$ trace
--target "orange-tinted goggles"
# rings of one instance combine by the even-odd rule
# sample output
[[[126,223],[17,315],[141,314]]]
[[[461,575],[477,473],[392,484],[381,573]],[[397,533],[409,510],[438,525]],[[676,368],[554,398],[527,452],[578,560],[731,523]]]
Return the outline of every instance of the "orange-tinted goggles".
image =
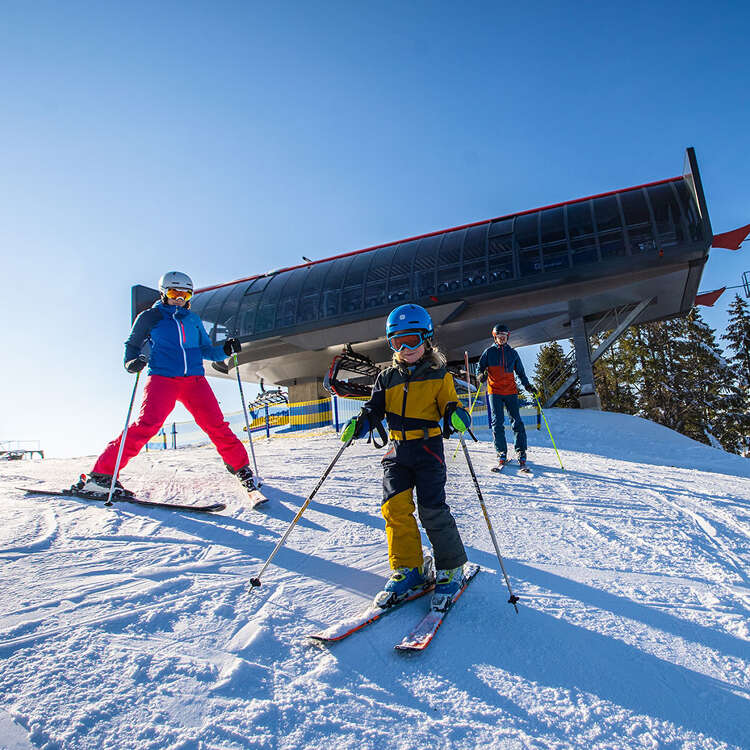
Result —
[[[192,292],[188,290],[180,289],[167,289],[165,293],[167,298],[175,300],[181,298],[187,301],[192,297]]]
[[[416,349],[425,341],[421,333],[407,333],[400,335],[395,335],[388,339],[391,349],[398,352],[405,348],[412,350]]]

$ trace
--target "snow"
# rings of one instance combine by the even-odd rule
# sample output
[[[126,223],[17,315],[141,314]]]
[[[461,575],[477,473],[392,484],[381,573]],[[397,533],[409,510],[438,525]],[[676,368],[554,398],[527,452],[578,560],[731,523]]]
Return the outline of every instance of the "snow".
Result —
[[[201,515],[117,504],[111,509],[84,500],[25,496],[17,486],[68,486],[93,459],[2,462],[0,473],[0,748],[150,748],[188,749],[239,748],[750,748],[750,463],[633,416],[554,408],[547,415],[566,471],[562,471],[546,430],[530,432],[531,479],[510,464],[500,476],[489,472],[494,452],[485,431],[470,450],[514,591],[520,598],[518,616],[513,609],[463,457],[448,447],[448,495],[471,560],[483,567],[423,654],[401,654],[393,649],[429,606],[424,596],[339,643],[324,648],[304,636],[365,608],[388,574],[385,538],[380,513],[380,452],[361,442],[347,450],[268,569],[258,590],[247,587],[340,446],[334,435],[256,440],[255,449],[270,502],[257,512],[243,506],[241,490],[210,446],[140,455],[123,472],[123,483],[145,498],[228,503],[221,514]]]

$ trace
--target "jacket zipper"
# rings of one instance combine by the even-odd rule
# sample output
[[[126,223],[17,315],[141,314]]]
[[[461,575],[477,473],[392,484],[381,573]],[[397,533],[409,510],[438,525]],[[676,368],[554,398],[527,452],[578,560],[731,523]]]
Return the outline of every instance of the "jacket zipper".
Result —
[[[407,399],[409,382],[411,377],[411,373],[409,373],[407,379],[404,383],[404,391],[402,407],[402,430],[403,440],[406,441],[405,418],[406,405]]]
[[[185,349],[183,343],[183,338],[184,328],[181,328],[180,322],[176,318],[173,314],[173,319],[177,327],[178,333],[178,339],[183,356],[184,366],[184,375],[187,376],[187,362]]]

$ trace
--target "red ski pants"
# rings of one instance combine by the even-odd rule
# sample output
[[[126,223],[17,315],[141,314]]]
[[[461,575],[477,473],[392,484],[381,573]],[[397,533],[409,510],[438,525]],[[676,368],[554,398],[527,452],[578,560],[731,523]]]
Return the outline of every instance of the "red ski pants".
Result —
[[[146,384],[138,421],[129,426],[120,466],[120,471],[160,429],[179,400],[193,416],[197,424],[211,439],[225,463],[235,471],[248,464],[248,455],[244,446],[231,430],[223,415],[213,392],[204,376],[167,377],[158,375],[150,375]],[[97,460],[92,472],[113,475],[122,435],[109,443]]]

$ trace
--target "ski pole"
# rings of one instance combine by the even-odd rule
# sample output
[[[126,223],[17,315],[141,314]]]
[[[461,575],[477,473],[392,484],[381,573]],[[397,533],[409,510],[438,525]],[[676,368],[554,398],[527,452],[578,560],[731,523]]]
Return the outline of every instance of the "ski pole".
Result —
[[[240,375],[237,353],[233,351],[233,358],[241,399],[251,452],[255,471],[256,485],[258,488],[262,486],[262,480],[259,475],[254,449],[250,425]]]
[[[469,412],[469,416],[471,417],[473,412],[474,407],[482,390],[481,383],[477,390],[477,392],[471,405]],[[460,446],[457,446],[452,457],[454,461]]]
[[[460,434],[460,444],[463,450],[467,463],[478,497],[480,504],[498,559],[510,596],[507,602],[513,605],[516,612],[518,614],[517,602],[519,601],[518,597],[513,593],[511,586],[503,561],[498,544],[480,488],[464,439],[463,434]]]
[[[547,427],[552,443],[563,471],[565,471],[561,458],[558,451],[547,420],[538,397],[535,393],[535,398],[541,414]]]
[[[314,496],[322,485],[332,469],[339,459],[343,452],[351,443],[353,439],[353,434],[341,447],[320,478],[314,489],[307,498],[282,536],[256,576],[250,579],[250,583],[252,588],[261,586],[261,577],[272,560],[283,545],[294,527],[301,517]]]
[[[130,418],[139,381],[141,371],[137,371],[134,385],[125,422],[125,426],[120,439],[120,443],[114,471],[108,496],[105,502],[105,506],[112,506],[112,500],[119,472],[119,469],[129,426]]]

